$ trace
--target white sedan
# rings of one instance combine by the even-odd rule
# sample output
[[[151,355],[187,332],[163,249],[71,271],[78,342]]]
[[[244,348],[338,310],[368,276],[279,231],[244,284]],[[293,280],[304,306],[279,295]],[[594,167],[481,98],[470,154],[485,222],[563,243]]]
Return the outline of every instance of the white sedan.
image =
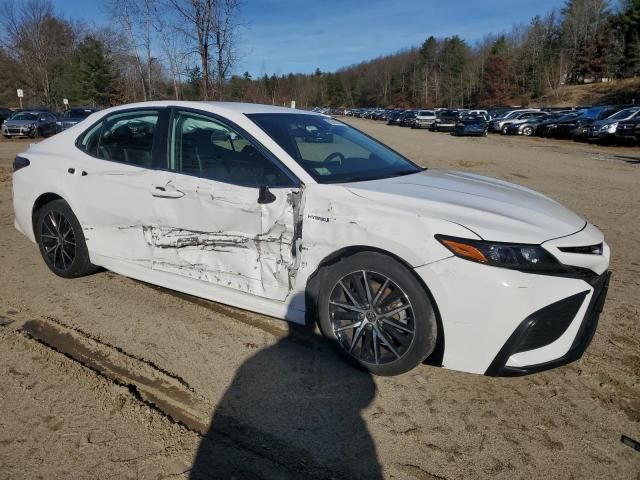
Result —
[[[321,114],[254,104],[186,102],[150,102],[121,106],[98,112],[70,129],[33,146],[14,160],[13,189],[16,227],[39,246],[44,261],[55,274],[68,278],[87,274],[100,267],[156,285],[303,324],[318,323],[322,331],[350,361],[378,375],[404,373],[424,361],[453,369],[492,375],[516,375],[543,370],[578,359],[586,349],[594,333],[607,290],[609,249],[598,229],[553,200],[525,187],[473,174],[422,168],[352,127]]]

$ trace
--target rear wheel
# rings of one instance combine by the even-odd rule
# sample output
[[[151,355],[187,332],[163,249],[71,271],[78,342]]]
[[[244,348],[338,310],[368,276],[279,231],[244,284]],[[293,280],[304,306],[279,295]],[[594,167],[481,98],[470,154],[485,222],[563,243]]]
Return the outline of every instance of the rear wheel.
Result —
[[[533,134],[533,130],[532,127],[527,127],[529,126],[525,127],[524,127],[522,131],[522,134],[526,136],[530,136]]]
[[[373,252],[361,252],[344,259],[323,272],[322,290],[319,296],[318,310],[321,330],[325,336],[333,340],[340,353],[357,365],[379,375],[395,375],[409,371],[421,363],[433,351],[436,342],[437,328],[434,309],[428,295],[417,280],[406,267],[388,256]]]
[[[92,273],[97,269],[90,261],[88,251],[80,224],[67,203],[63,200],[55,200],[45,205],[38,211],[35,228],[35,232],[42,257],[49,268],[55,274],[64,278],[75,278]]]

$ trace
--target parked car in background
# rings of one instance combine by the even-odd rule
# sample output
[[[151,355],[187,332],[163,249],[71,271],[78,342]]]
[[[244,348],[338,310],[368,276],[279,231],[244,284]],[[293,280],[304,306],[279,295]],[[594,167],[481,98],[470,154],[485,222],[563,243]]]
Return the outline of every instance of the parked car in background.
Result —
[[[61,132],[75,125],[86,118],[93,113],[95,113],[99,109],[88,107],[85,108],[81,107],[74,107],[64,112],[62,116],[57,123]]]
[[[0,108],[0,125],[14,113],[12,110],[5,108]]]
[[[621,110],[606,118],[595,121],[591,124],[587,130],[586,136],[589,141],[604,141],[614,139],[620,121],[632,120],[640,115],[640,107],[632,107]]]
[[[462,113],[461,112],[461,116],[470,116],[468,115],[480,116],[484,117],[487,120],[489,120],[489,115],[487,111],[488,110],[467,110]]]
[[[406,110],[400,120],[400,125],[404,127],[412,127],[415,121],[416,116],[418,111],[414,110]]]
[[[556,122],[549,124],[546,129],[546,135],[555,138],[574,139],[585,139],[587,134],[588,129],[593,122],[606,118],[625,108],[621,106],[610,106],[599,106],[593,107],[580,111],[578,115],[564,119],[560,119]]]
[[[49,111],[29,110],[24,110],[15,113],[2,123],[2,133],[6,138],[19,137],[29,137],[33,138],[50,136],[56,134],[58,130],[57,117]]]
[[[387,117],[387,124],[390,125],[400,125],[404,114],[404,110],[394,110],[394,111],[390,113]]]
[[[540,112],[536,109],[519,109],[517,110],[512,110],[505,112],[501,115],[493,119],[492,120],[489,125],[490,130],[494,132],[502,132],[503,128],[519,118],[524,114],[535,112]]]
[[[462,117],[458,122],[453,132],[452,133],[456,136],[487,136],[488,130],[488,125],[485,116],[481,114],[470,114]]]
[[[633,141],[640,142],[640,117],[636,116],[633,120],[621,121],[618,125],[615,135],[619,140],[626,141],[632,140]]]
[[[416,112],[415,120],[411,128],[430,128],[434,122],[436,118],[436,113],[432,110],[420,110]]]
[[[504,114],[513,110],[513,107],[507,107],[504,106],[500,107],[491,107],[486,109],[488,115],[490,120],[498,117]]]
[[[565,116],[568,112],[558,112],[560,113],[549,114],[542,116],[534,116],[522,121],[512,123],[507,128],[505,133],[508,135],[518,135],[529,136],[536,135],[538,131],[545,123],[557,120]]]
[[[456,125],[460,118],[460,112],[457,110],[452,110],[449,109],[445,110],[440,110],[436,112],[436,120],[432,123],[431,130],[435,132],[438,131],[452,131],[455,129]]]
[[[537,120],[535,119],[543,120],[548,118],[549,114],[545,112],[539,111],[534,112],[527,112],[516,115],[513,117],[502,122],[502,126],[500,130],[500,134],[506,134],[509,126],[524,123],[530,120]]]

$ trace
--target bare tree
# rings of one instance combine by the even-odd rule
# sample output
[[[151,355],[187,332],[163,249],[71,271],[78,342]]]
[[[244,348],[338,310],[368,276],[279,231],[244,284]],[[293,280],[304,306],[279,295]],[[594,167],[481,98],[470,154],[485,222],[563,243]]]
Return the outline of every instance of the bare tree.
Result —
[[[195,50],[198,54],[200,58],[202,69],[201,93],[204,100],[208,100],[210,89],[210,68],[209,64],[210,56],[210,49],[212,38],[214,31],[214,7],[217,0],[169,0],[169,4],[174,8],[182,21],[176,24],[176,28],[189,40],[195,43]]]
[[[201,90],[204,100],[208,99],[214,86],[214,96],[218,99],[222,98],[225,81],[237,59],[235,45],[238,32],[238,20],[239,0],[168,0],[169,5],[173,7],[181,20],[176,27],[194,46],[193,50],[199,55],[202,68]],[[212,74],[211,64],[212,56],[214,64],[214,83],[211,78]]]
[[[185,58],[189,58],[184,51],[184,46],[181,41],[182,35],[171,22],[165,17],[156,4],[153,24],[161,44],[162,52],[170,73],[174,89],[174,95],[176,100],[181,99],[181,80],[185,71]]]
[[[237,55],[235,45],[238,32],[238,20],[239,0],[220,0],[215,3],[213,11],[214,17],[214,45],[216,72],[215,80],[216,84],[216,88],[215,95],[217,99],[222,100],[225,82],[233,65],[237,62]]]
[[[58,100],[56,93],[53,88],[53,73],[55,69],[69,60],[76,43],[76,36],[72,24],[55,17],[51,3],[47,0],[29,0],[22,2],[8,1],[4,3],[0,17],[0,26],[4,32],[2,43],[8,47],[7,51],[18,59],[21,66],[24,70],[23,79],[31,88],[47,105],[54,106]]]
[[[111,15],[118,25],[126,32],[129,42],[129,47],[135,60],[136,66],[139,73],[143,97],[145,101],[152,98],[152,55],[151,51],[152,35],[152,15],[154,10],[155,0],[108,0],[108,4]]]

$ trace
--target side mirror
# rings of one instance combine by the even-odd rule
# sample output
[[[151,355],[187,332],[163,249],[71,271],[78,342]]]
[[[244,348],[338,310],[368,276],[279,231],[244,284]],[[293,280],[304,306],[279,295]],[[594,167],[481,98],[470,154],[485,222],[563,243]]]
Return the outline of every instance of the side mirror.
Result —
[[[276,196],[269,190],[268,186],[260,186],[259,189],[258,203],[261,204],[268,204],[273,202],[276,200]]]

